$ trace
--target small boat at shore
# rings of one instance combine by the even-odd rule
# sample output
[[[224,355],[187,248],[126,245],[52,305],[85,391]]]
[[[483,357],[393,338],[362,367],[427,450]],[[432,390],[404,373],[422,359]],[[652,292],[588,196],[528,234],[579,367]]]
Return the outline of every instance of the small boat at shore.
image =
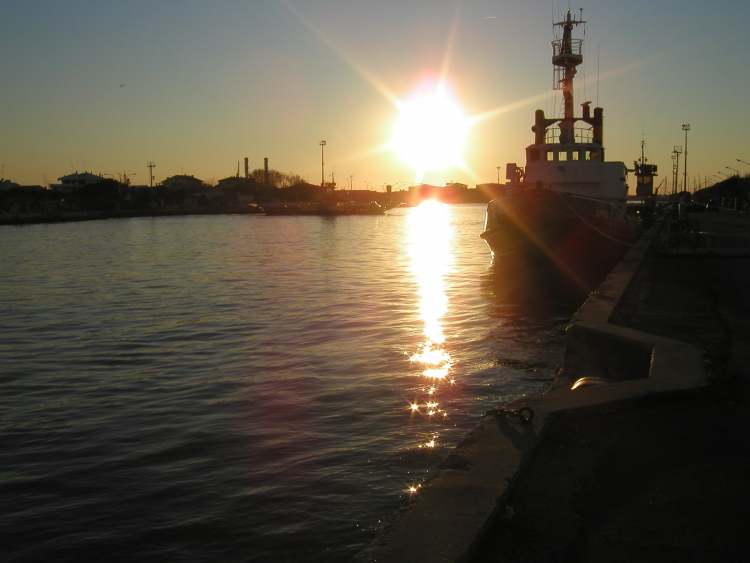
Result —
[[[303,215],[326,216],[363,215],[383,215],[387,209],[376,202],[298,202],[296,203],[276,203],[264,205],[263,210],[266,215]]]
[[[627,170],[624,162],[606,162],[603,141],[603,109],[597,106],[591,114],[590,102],[582,103],[582,117],[574,117],[573,80],[577,66],[583,62],[582,39],[573,38],[573,29],[586,22],[568,12],[565,19],[554,26],[562,35],[552,41],[555,88],[563,91],[564,117],[547,117],[543,110],[536,110],[533,128],[536,140],[526,148],[526,166],[522,168],[513,163],[506,164],[507,182],[500,196],[489,202],[482,236],[492,250],[494,263],[509,275],[523,272],[524,284],[535,280],[551,283],[550,273],[582,288],[589,288],[615,264],[638,236],[638,225],[626,214]]]

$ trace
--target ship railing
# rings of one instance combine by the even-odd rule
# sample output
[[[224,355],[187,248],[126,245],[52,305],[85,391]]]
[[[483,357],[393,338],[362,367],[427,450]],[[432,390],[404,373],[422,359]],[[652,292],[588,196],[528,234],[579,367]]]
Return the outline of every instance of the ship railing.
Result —
[[[570,39],[570,48],[571,54],[580,56],[582,53],[582,47],[583,39]],[[563,39],[556,39],[552,41],[553,51],[553,56],[559,56],[563,54]]]

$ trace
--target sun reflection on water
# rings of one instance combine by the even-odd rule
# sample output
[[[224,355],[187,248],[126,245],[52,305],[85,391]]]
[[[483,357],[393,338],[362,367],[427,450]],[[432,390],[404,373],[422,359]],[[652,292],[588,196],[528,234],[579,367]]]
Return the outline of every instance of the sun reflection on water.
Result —
[[[423,332],[426,339],[420,350],[410,357],[411,361],[423,365],[425,376],[441,380],[447,375],[451,364],[450,356],[442,347],[446,340],[441,320],[448,310],[448,300],[445,288],[445,277],[453,267],[451,212],[448,206],[433,200],[427,200],[411,210],[408,219],[408,247],[412,274],[418,283],[420,302],[420,316],[424,324]]]
[[[419,301],[419,312],[423,327],[423,341],[408,360],[419,370],[419,376],[427,379],[429,383],[421,389],[422,396],[409,401],[407,408],[412,416],[417,415],[427,423],[441,423],[449,415],[440,405],[438,398],[440,386],[443,382],[453,385],[456,380],[450,376],[452,364],[451,356],[445,348],[446,338],[442,321],[448,310],[448,300],[446,288],[446,277],[451,271],[454,261],[452,246],[453,232],[450,206],[429,199],[411,210],[408,217],[407,243],[411,272],[417,284]],[[430,439],[418,445],[418,449],[437,449],[439,433],[431,432]],[[412,495],[417,492],[409,487],[408,492]]]

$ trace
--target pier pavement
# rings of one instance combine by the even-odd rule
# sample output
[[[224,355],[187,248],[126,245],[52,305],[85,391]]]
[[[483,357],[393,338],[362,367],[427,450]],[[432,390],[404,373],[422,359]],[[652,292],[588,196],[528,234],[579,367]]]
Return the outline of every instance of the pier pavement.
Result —
[[[747,215],[707,213],[693,216],[677,228],[655,229],[630,252],[572,320],[564,366],[555,386],[544,396],[523,401],[538,413],[532,425],[490,413],[448,459],[440,472],[377,547],[376,561],[556,562],[561,561],[745,561],[750,542],[745,530],[750,517],[750,435],[750,378],[747,367],[750,361],[750,243],[750,219]],[[571,383],[583,375],[603,383],[571,391]]]

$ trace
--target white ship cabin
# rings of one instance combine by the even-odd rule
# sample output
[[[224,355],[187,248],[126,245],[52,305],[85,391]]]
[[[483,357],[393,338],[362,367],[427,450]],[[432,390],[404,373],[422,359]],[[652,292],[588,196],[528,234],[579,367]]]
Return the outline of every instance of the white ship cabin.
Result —
[[[508,166],[508,179],[513,183],[522,179],[524,187],[560,191],[586,197],[623,200],[627,194],[627,168],[623,162],[606,162],[604,158],[604,148],[602,142],[602,132],[603,110],[595,107],[594,117],[590,117],[589,106],[586,102],[583,106],[583,117],[570,119],[547,119],[542,110],[537,110],[535,124],[532,129],[535,133],[535,143],[527,147],[526,152],[527,162],[525,171],[515,170]],[[591,125],[591,128],[578,128],[573,126],[579,120]],[[550,127],[557,123],[561,124],[559,128]]]

